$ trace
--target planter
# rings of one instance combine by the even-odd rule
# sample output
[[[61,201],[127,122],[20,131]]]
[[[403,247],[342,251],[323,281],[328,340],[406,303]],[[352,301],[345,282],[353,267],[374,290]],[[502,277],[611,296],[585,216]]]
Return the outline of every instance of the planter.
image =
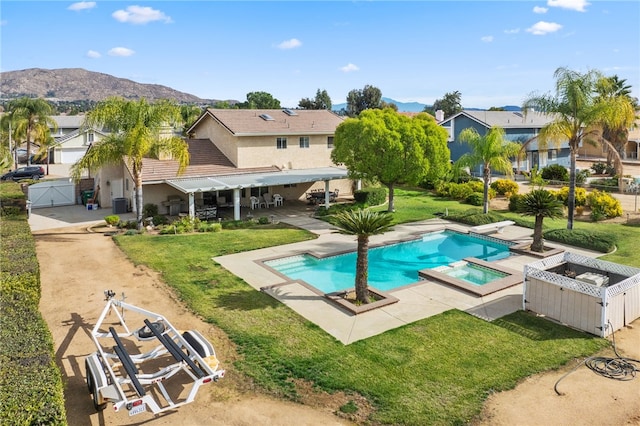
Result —
[[[355,290],[353,288],[345,291],[330,293],[324,295],[329,301],[355,315],[384,307],[398,302],[399,299],[385,292],[380,291],[369,286],[368,292],[369,291],[370,298],[376,300],[367,304],[357,304],[354,302],[355,296],[351,297],[351,294],[355,294]]]

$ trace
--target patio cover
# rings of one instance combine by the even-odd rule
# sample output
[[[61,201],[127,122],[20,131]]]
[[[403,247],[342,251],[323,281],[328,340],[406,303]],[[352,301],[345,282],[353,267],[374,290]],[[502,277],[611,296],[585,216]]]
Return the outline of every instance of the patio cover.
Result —
[[[348,173],[346,169],[335,167],[323,167],[323,168],[288,170],[284,170],[277,172],[259,173],[237,174],[221,176],[192,178],[186,178],[169,179],[165,182],[184,193],[191,193],[215,191],[256,187],[275,186],[290,184],[323,181],[339,179],[343,179],[347,177]]]

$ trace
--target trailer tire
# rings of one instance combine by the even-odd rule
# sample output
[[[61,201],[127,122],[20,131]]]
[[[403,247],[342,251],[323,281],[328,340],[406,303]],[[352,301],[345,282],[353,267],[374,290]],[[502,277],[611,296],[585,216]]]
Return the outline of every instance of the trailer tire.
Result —
[[[91,372],[89,367],[89,363],[88,360],[85,360],[86,377],[86,381],[89,393],[92,394],[93,392],[93,380]]]
[[[85,360],[86,374],[86,380],[89,391],[89,393],[93,395],[93,402],[94,408],[98,411],[102,411],[106,408],[107,404],[106,402],[102,403],[99,403],[99,392],[97,388],[97,384],[93,377],[89,364],[88,360]]]

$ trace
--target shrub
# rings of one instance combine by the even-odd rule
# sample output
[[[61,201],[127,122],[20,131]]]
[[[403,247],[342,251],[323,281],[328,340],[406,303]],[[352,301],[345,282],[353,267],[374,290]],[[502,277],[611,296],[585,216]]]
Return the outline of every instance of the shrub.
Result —
[[[604,174],[607,166],[606,167],[606,163],[599,162],[597,163],[593,163],[591,167],[591,170],[593,170],[595,175],[596,174],[599,175]]]
[[[465,202],[472,205],[477,206],[482,206],[484,197],[483,193],[473,192],[475,193],[473,193],[466,197]]]
[[[622,216],[623,212],[620,201],[616,199],[608,193],[594,190],[587,196],[587,203],[591,209],[591,216],[592,220],[597,221],[603,219],[612,218]]]
[[[603,253],[607,253],[612,251],[615,249],[617,242],[616,235],[607,233],[596,232],[580,229],[566,230],[568,229],[557,229],[544,232],[544,238],[553,241],[573,246],[597,251]]]
[[[482,211],[477,209],[471,209],[466,211],[457,213],[451,214],[447,217],[447,219],[458,222],[473,226],[482,225],[497,222],[504,220],[504,217],[490,210],[487,214],[482,213]]]
[[[512,212],[517,212],[518,210],[518,203],[519,203],[522,196],[521,194],[514,194],[509,197],[509,201],[508,210]]]
[[[561,181],[565,182],[569,180],[569,174],[568,170],[564,167],[558,164],[552,164],[543,168],[541,172],[541,177],[546,180],[555,181]]]
[[[198,232],[220,232],[222,229],[222,225],[219,223],[201,223],[198,229]]]
[[[262,225],[270,224],[269,223],[270,221],[268,217],[264,216],[263,216],[259,218],[258,219],[258,223]]]
[[[109,215],[104,217],[105,222],[109,225],[113,226],[117,225],[120,221],[120,217],[117,215]]]
[[[379,205],[383,204],[386,200],[387,195],[387,191],[385,188],[377,187],[373,187],[360,190],[354,191],[354,200],[358,203],[365,205]]]
[[[513,194],[517,194],[519,190],[519,185],[514,181],[507,179],[499,179],[491,183],[490,187],[499,195]]]
[[[584,188],[576,187],[575,190],[575,206],[585,206],[587,199],[587,192]],[[562,201],[565,206],[568,206],[568,201],[569,187],[565,186],[556,191],[551,191],[556,197],[560,201]]]
[[[145,218],[157,216],[159,212],[158,210],[158,206],[156,204],[148,203],[144,205],[143,210],[143,217]]]
[[[159,215],[154,215],[152,220],[154,225],[158,226],[160,225],[164,225],[169,223],[169,219],[164,215],[160,215],[158,214]]]
[[[586,182],[586,178],[590,176],[590,173],[588,169],[584,169],[576,172],[576,183],[578,184],[582,184]]]

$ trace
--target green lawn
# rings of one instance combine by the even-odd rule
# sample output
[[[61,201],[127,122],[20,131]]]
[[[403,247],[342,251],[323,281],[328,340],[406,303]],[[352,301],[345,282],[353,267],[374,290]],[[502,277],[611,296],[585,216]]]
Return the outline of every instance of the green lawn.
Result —
[[[608,345],[607,341],[519,312],[489,323],[459,311],[452,310],[350,345],[344,346],[319,328],[269,296],[256,290],[212,261],[211,257],[314,238],[302,230],[256,228],[200,234],[169,236],[118,236],[116,241],[134,262],[145,264],[162,273],[166,281],[191,309],[226,332],[242,355],[233,367],[250,377],[269,393],[295,399],[296,395],[291,379],[304,379],[312,382],[322,390],[356,392],[366,396],[377,408],[371,421],[389,424],[459,424],[468,422],[481,411],[483,400],[492,392],[511,388],[521,379],[537,372],[555,368],[575,358],[585,357]],[[403,222],[429,218],[444,208],[466,210],[467,206],[426,196],[422,191],[398,190],[396,221]],[[599,230],[619,233],[621,249],[605,258],[639,266],[640,256],[632,251],[633,240],[637,241],[638,229],[619,225],[577,223],[578,226],[598,226]],[[549,227],[565,227],[563,221],[548,221]]]

